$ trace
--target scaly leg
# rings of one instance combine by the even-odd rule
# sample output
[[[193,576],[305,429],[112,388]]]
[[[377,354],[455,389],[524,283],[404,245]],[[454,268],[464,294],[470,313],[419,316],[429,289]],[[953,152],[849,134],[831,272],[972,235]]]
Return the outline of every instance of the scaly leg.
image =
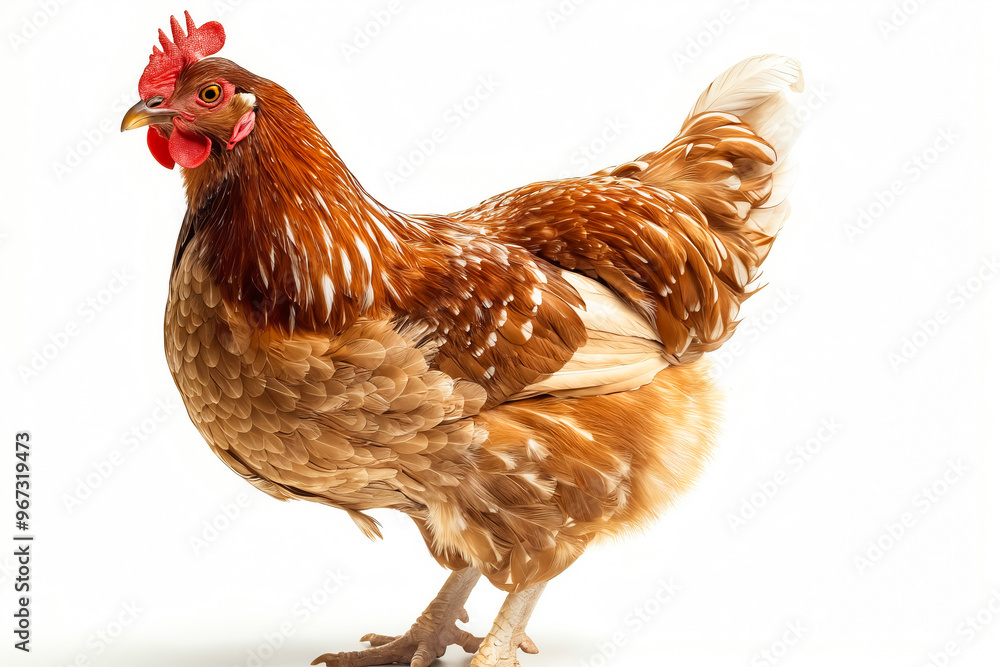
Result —
[[[480,577],[480,573],[475,568],[468,568],[451,574],[439,593],[407,632],[397,637],[374,634],[368,634],[360,639],[371,643],[371,648],[359,651],[320,655],[311,665],[323,663],[328,667],[364,667],[397,663],[408,664],[412,667],[425,667],[444,654],[450,644],[461,645],[466,652],[473,653],[480,645],[483,640],[455,626],[456,621],[469,622],[464,605]]]
[[[544,582],[529,589],[508,595],[490,631],[472,660],[470,667],[516,667],[520,664],[517,659],[517,648],[531,654],[538,653],[538,649],[534,643],[525,633],[526,626],[533,610],[545,586]]]

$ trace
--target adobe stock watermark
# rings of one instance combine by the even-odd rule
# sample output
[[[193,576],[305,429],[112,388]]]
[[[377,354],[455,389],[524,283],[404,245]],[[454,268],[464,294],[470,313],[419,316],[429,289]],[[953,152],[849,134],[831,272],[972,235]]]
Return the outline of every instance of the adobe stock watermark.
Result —
[[[501,83],[491,75],[484,75],[479,78],[473,90],[450,106],[443,115],[442,122],[422,137],[414,140],[414,149],[404,155],[399,156],[396,169],[384,171],[384,179],[390,191],[394,191],[409,178],[434,155],[438,148],[447,141],[451,134],[465,124],[500,87]]]
[[[913,18],[931,0],[904,0],[900,2],[893,3],[888,15],[882,17],[877,21],[876,25],[883,39],[887,41]]]
[[[48,334],[45,341],[27,353],[27,361],[17,365],[18,375],[25,386],[38,377],[67,349],[71,342],[99,317],[134,280],[134,276],[126,269],[113,270],[111,279],[98,291],[80,302],[74,312],[74,316],[59,329]]]
[[[618,115],[613,118],[606,120],[599,131],[593,138],[577,147],[570,158],[571,167],[560,172],[558,178],[562,179],[581,175],[591,168],[594,162],[608,150],[609,146],[622,136],[629,126]]]
[[[729,5],[721,10],[717,16],[703,21],[698,30],[688,37],[685,48],[673,52],[673,60],[679,72],[683,72],[685,68],[692,64],[704,54],[740,16],[751,4],[752,0],[729,0]]]
[[[252,503],[252,498],[248,493],[240,492],[232,501],[220,504],[217,511],[212,517],[203,520],[199,531],[189,537],[188,542],[193,552],[196,556],[200,555],[213,544],[243,516],[245,511]]]
[[[947,292],[945,305],[937,309],[929,316],[921,320],[911,332],[903,336],[899,344],[888,353],[888,362],[891,369],[897,372],[916,358],[947,325],[983,291],[988,284],[1000,271],[1000,266],[995,255],[983,258],[974,273]]]
[[[356,26],[350,39],[340,42],[340,49],[347,63],[350,63],[359,56],[380,37],[393,21],[403,10],[403,3],[399,0],[389,0],[384,7],[372,11],[367,19],[362,25]]]
[[[65,509],[71,513],[78,509],[112,478],[115,473],[141,445],[151,439],[163,424],[184,407],[175,395],[165,399],[157,399],[153,410],[145,417],[121,434],[120,445],[114,449],[101,459],[91,464],[92,470],[76,479],[71,490],[63,493],[62,500]]]
[[[744,495],[740,500],[737,508],[727,514],[726,520],[733,533],[738,533],[740,529],[748,525],[778,494],[790,481],[795,473],[801,472],[805,467],[823,452],[827,445],[831,443],[845,426],[835,417],[822,418],[820,425],[813,435],[793,448],[786,454],[783,466],[778,468],[765,479],[756,483],[756,490]]]
[[[833,92],[827,88],[826,84],[821,83],[817,85],[808,85],[803,93],[798,96],[794,106],[795,114],[791,124],[797,128],[804,128],[818,111],[822,109],[834,96]]]
[[[656,591],[641,603],[633,607],[626,615],[615,630],[603,641],[598,642],[595,646],[595,651],[588,659],[579,661],[580,667],[605,667],[613,663],[616,655],[633,638],[642,632],[647,625],[677,596],[682,588],[671,578],[659,578]]]
[[[232,667],[261,667],[277,653],[297,630],[309,622],[311,618],[332,600],[350,578],[339,569],[326,571],[324,580],[311,592],[299,598],[291,607],[289,620],[284,620],[275,630],[262,634],[260,643],[246,651],[247,655],[243,662],[234,663]]]
[[[937,129],[935,138],[930,144],[914,153],[902,164],[900,176],[890,181],[887,186],[875,190],[871,201],[858,207],[855,220],[843,226],[848,240],[853,243],[870,229],[908,192],[910,186],[920,180],[962,137],[951,127]]]
[[[16,29],[8,32],[8,41],[13,51],[17,53],[43,30],[59,13],[64,6],[69,4],[70,0],[37,0],[36,9],[23,16]]]
[[[980,607],[967,615],[956,627],[951,638],[938,648],[926,652],[926,659],[920,667],[949,667],[955,659],[959,658],[965,650],[979,638],[986,629],[994,623],[1000,615],[1000,588],[995,587],[991,590],[989,599]]]
[[[780,637],[773,642],[766,648],[759,651],[752,656],[750,662],[751,667],[773,667],[781,662],[788,654],[791,648],[799,643],[808,631],[801,620],[785,622],[785,628]]]
[[[217,18],[222,18],[230,12],[235,10],[243,4],[245,0],[215,0],[213,3],[213,8],[216,12]]]
[[[853,563],[859,574],[863,576],[879,562],[909,534],[920,522],[922,518],[929,514],[970,471],[970,466],[959,460],[949,461],[947,470],[939,477],[926,485],[912,497],[910,506],[896,517],[883,525],[883,530],[879,535],[869,541],[865,549],[853,558]]]
[[[134,601],[122,603],[119,609],[112,618],[96,631],[88,636],[85,644],[86,648],[77,653],[71,662],[63,663],[64,667],[88,667],[96,662],[95,660],[107,652],[137,621],[145,611]]]
[[[112,102],[110,113],[93,126],[82,130],[76,140],[67,145],[61,159],[53,160],[51,164],[52,171],[58,181],[62,181],[83,165],[90,156],[110,137],[119,135],[121,118],[138,99],[138,93],[130,92],[121,95]]]
[[[546,10],[544,14],[546,20],[551,30],[555,30],[572,17],[587,0],[560,0],[557,4]]]
[[[798,296],[786,288],[779,288],[772,298],[771,305],[764,309],[758,314],[741,322],[732,338],[718,351],[713,354],[713,375],[717,377],[730,368],[750,347],[775,326],[778,321],[786,314],[798,300]]]

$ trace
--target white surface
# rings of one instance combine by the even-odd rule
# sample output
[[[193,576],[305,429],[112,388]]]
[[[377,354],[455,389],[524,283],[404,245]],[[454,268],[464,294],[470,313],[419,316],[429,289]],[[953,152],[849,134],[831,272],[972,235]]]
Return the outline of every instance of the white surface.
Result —
[[[719,72],[748,55],[774,51],[801,59],[814,105],[797,152],[801,167],[792,216],[764,268],[770,286],[747,303],[739,353],[716,356],[730,400],[724,438],[703,482],[647,535],[591,551],[549,586],[530,627],[542,654],[522,657],[523,665],[601,665],[608,641],[624,640],[607,665],[923,666],[951,640],[959,652],[945,663],[973,667],[995,664],[1000,653],[1000,456],[997,451],[997,277],[967,301],[953,293],[1000,251],[996,220],[997,5],[989,2],[926,2],[888,38],[878,28],[893,13],[894,2],[603,2],[400,2],[400,11],[350,63],[341,49],[384,3],[187,2],[198,23],[220,18],[230,35],[222,55],[284,85],[301,101],[364,184],[388,205],[412,212],[449,212],[529,181],[597,170],[667,143],[698,94]],[[253,664],[248,657],[287,621],[292,632],[266,666],[304,665],[321,652],[353,648],[361,633],[404,631],[445,579],[406,520],[382,512],[387,540],[370,544],[342,513],[306,503],[282,504],[244,484],[213,457],[181,409],[161,351],[162,306],[183,201],[178,173],[161,169],[147,152],[142,132],[117,133],[156,33],[184,3],[6,1],[0,11],[3,163],[0,180],[3,346],[0,540],[9,545],[14,431],[29,428],[34,435],[34,652],[24,656],[4,630],[4,665],[228,666]],[[416,173],[393,190],[384,176],[438,126],[446,136]],[[36,377],[22,382],[17,368],[71,323],[80,329]],[[896,179],[903,193],[853,243],[845,228]],[[189,539],[237,497],[248,503],[217,539],[196,555]],[[908,511],[916,522],[863,574],[854,560]],[[734,532],[727,517],[774,475],[787,480],[747,524]],[[911,360],[894,370],[889,356],[939,311],[948,319]],[[80,507],[68,511],[63,499],[118,449],[123,459]],[[673,57],[726,9],[731,20],[692,63],[679,68]],[[503,596],[483,585],[469,604],[473,631],[485,632]],[[482,76],[499,83],[466,121],[452,122],[448,109],[476,91]],[[792,451],[820,433],[824,419],[835,419],[837,433],[801,466]],[[952,461],[968,468],[934,504],[914,497],[946,474]],[[313,612],[294,605],[323,586],[330,570],[348,578]],[[0,614],[12,625],[11,550],[3,546]],[[932,149],[940,130],[958,134],[928,169],[914,171],[911,156]],[[664,578],[681,589],[644,622],[631,610],[655,599]],[[109,646],[97,637],[133,602],[142,610]],[[24,45],[10,43],[47,4],[59,8]],[[127,285],[93,316],[86,300],[106,298],[116,271],[127,271]],[[959,627],[997,595],[981,632]],[[610,140],[594,160],[577,153],[606,130]],[[783,650],[786,624],[798,622],[806,632]],[[54,166],[96,144],[67,175]],[[770,662],[759,652],[775,644],[782,657]],[[550,26],[561,6],[570,16]],[[442,664],[464,664],[455,651]]]

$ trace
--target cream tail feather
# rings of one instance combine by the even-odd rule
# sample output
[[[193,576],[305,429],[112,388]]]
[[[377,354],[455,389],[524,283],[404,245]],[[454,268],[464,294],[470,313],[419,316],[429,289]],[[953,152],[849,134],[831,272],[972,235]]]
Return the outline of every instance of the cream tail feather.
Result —
[[[747,59],[725,71],[701,94],[685,121],[685,127],[698,115],[710,112],[722,112],[736,116],[745,123],[775,151],[774,163],[769,165],[757,162],[743,166],[751,168],[741,172],[738,164],[736,171],[741,180],[771,175],[770,196],[752,209],[747,223],[768,236],[775,236],[790,212],[786,197],[794,180],[795,166],[790,157],[790,151],[801,130],[801,123],[796,115],[797,109],[791,93],[801,93],[805,88],[800,64],[794,59],[778,55],[762,55]]]

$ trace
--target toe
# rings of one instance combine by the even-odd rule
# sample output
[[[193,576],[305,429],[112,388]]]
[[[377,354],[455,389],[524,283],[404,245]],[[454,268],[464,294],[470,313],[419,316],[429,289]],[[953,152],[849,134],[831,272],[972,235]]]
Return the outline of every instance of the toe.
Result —
[[[433,651],[425,644],[422,642],[414,653],[410,663],[410,667],[427,667],[437,658],[444,654],[443,650],[437,653]]]
[[[363,636],[360,640],[362,642],[368,642],[373,647],[381,646],[396,640],[398,637],[382,635],[374,633],[370,633]]]
[[[481,645],[484,639],[481,637],[477,637],[464,630],[456,629],[456,634],[452,642],[461,646],[466,653],[475,653]]]
[[[377,665],[387,665],[398,661],[404,657],[399,652],[380,648],[373,648],[360,651],[352,652],[330,653],[324,654],[315,659],[311,664],[315,665],[324,664],[328,667],[365,667]]]

